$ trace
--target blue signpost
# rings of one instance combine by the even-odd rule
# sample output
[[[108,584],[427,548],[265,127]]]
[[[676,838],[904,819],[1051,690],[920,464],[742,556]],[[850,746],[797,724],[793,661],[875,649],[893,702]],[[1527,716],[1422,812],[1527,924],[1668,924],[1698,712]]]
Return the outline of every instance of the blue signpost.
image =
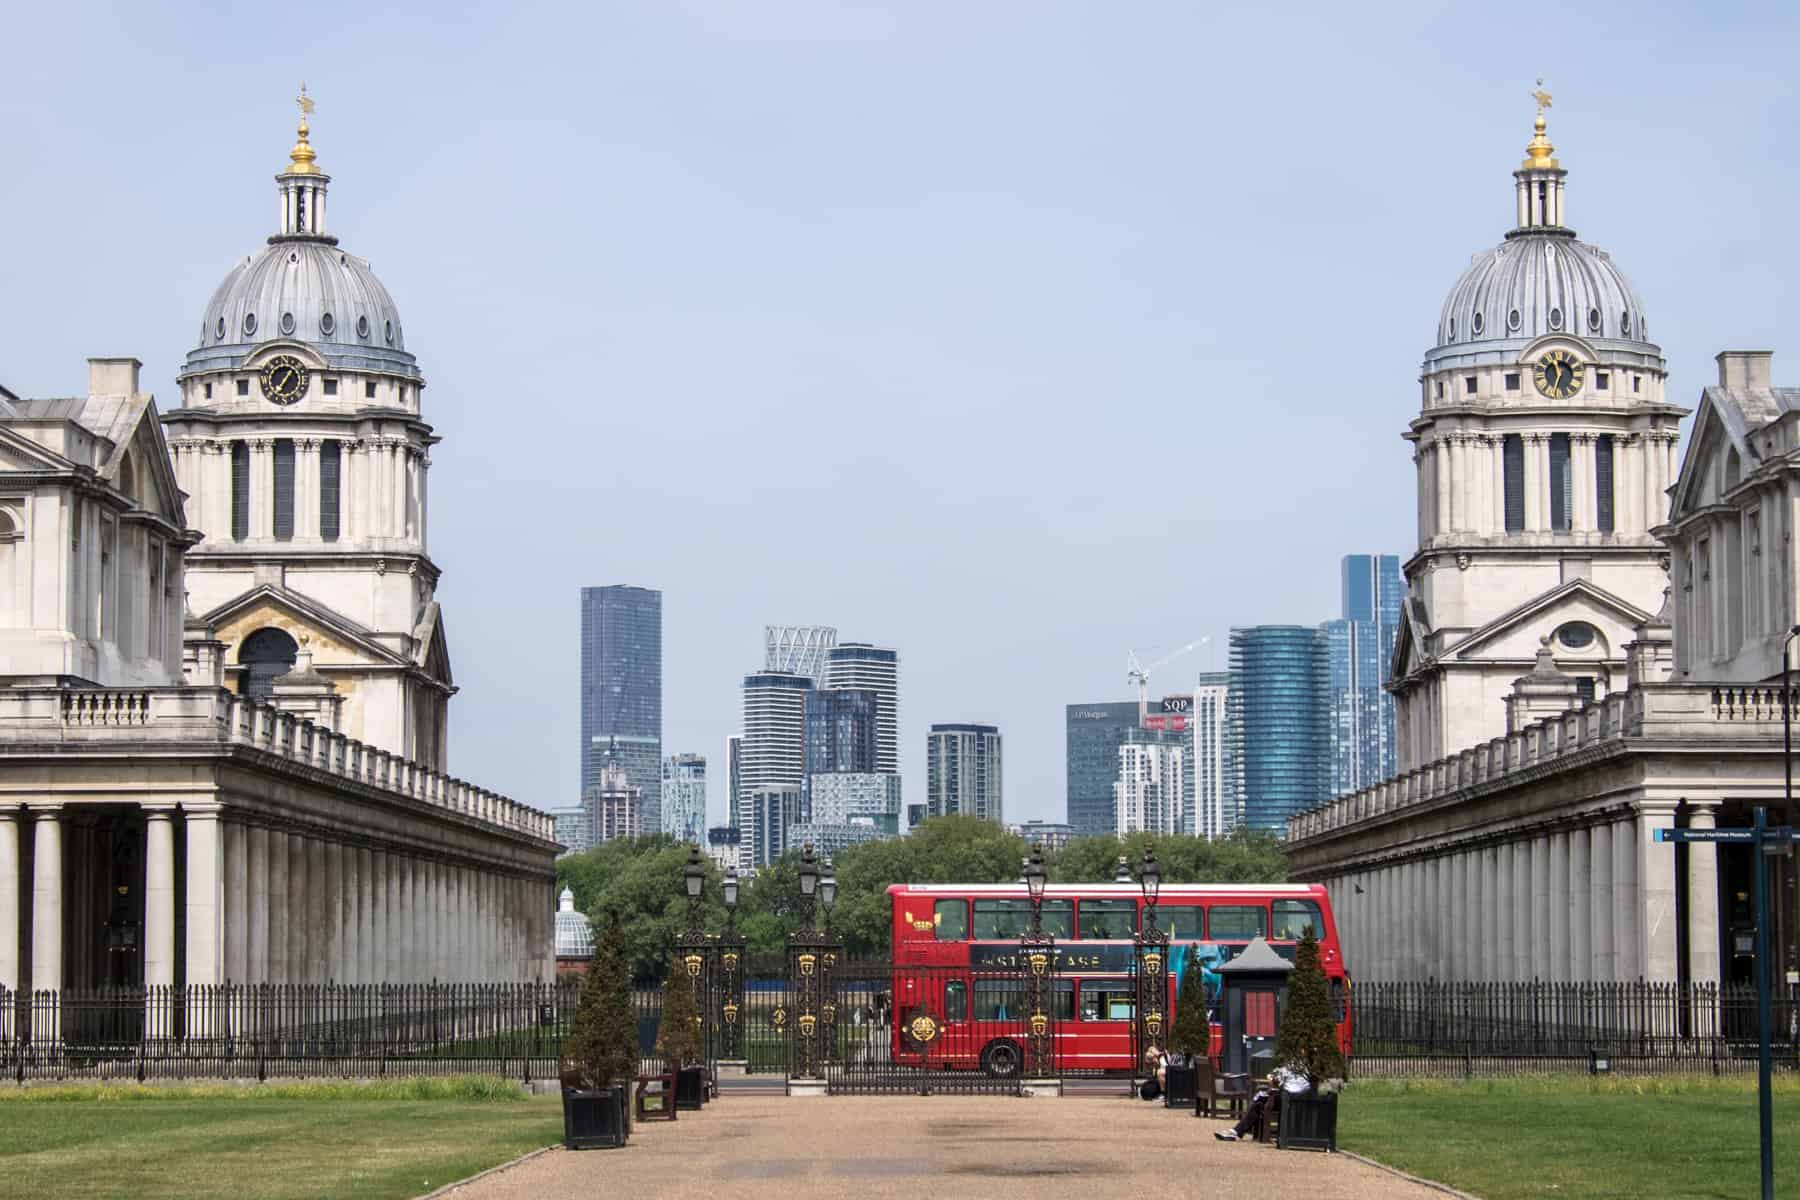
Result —
[[[1753,854],[1753,906],[1755,925],[1754,963],[1759,1025],[1759,1108],[1761,1195],[1764,1200],[1773,1200],[1771,1001],[1771,992],[1768,968],[1768,917],[1766,909],[1766,855],[1783,851],[1796,840],[1793,827],[1767,827],[1766,807],[1758,806],[1754,809],[1754,825],[1749,828],[1707,829],[1660,828],[1655,831],[1655,841],[1670,843],[1697,842],[1750,844]]]

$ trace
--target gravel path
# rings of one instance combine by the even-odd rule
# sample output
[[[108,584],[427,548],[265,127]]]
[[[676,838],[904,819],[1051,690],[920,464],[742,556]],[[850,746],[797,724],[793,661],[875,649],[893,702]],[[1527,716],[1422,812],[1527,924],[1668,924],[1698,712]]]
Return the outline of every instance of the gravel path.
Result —
[[[1037,1200],[1090,1200],[1118,1196],[1247,1196],[1265,1200],[1441,1199],[1443,1194],[1341,1156],[1220,1142],[1211,1133],[1227,1123],[1124,1098],[1039,1100],[986,1097],[824,1098],[728,1096],[697,1113],[684,1113],[677,1122],[638,1124],[626,1149],[568,1152],[560,1148],[449,1193],[456,1200],[559,1200],[564,1197],[680,1197],[684,1200],[800,1200],[807,1197],[925,1200],[994,1200],[1011,1195]]]

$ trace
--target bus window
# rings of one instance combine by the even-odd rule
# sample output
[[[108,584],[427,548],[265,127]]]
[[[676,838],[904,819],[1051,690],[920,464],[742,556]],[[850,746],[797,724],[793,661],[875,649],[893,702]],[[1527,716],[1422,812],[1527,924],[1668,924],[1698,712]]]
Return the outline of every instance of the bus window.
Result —
[[[1023,982],[1015,980],[976,980],[975,985],[974,1017],[978,1021],[993,1021],[1022,1020],[1025,1013],[1025,992]]]
[[[945,1006],[944,1016],[947,1022],[963,1021],[967,1019],[967,986],[965,982],[957,980],[946,983],[944,996]]]
[[[1172,941],[1201,940],[1204,936],[1204,909],[1199,905],[1159,905],[1157,909],[1157,922],[1159,929],[1167,932]]]
[[[1115,1020],[1133,1020],[1135,1004],[1134,986],[1131,980],[1105,980],[1101,981],[1081,981],[1081,1020],[1088,1021]]]
[[[1054,981],[1053,1004],[1053,1019],[1057,1021],[1072,1021],[1074,1017],[1074,984],[1072,980],[1063,979]]]
[[[1211,907],[1209,914],[1209,939],[1216,941],[1246,941],[1267,935],[1267,910],[1259,906],[1220,906]]]
[[[1031,906],[1029,900],[999,899],[976,899],[974,903],[974,924],[973,939],[979,941],[1016,940],[1029,928]],[[1068,899],[1047,899],[1042,902],[1042,929],[1059,940],[1068,940],[1073,938],[1073,901]]]
[[[968,925],[967,901],[962,899],[939,899],[935,904],[933,915],[936,939],[943,941],[967,941]]]
[[[1273,929],[1272,940],[1283,941],[1300,941],[1306,928],[1310,928],[1316,938],[1324,937],[1324,926],[1319,905],[1311,900],[1278,900],[1273,901]]]
[[[1128,899],[1084,899],[1079,902],[1079,937],[1083,940],[1106,939],[1130,939],[1136,932],[1137,901]]]

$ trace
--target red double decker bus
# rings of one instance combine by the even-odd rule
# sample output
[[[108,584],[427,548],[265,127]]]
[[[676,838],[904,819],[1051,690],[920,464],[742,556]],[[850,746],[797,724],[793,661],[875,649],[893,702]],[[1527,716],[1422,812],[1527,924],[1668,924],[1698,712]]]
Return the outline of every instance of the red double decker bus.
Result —
[[[978,1069],[998,1078],[1019,1073],[1026,1041],[1018,941],[1030,924],[1031,903],[1024,883],[988,885],[895,885],[890,887],[894,971],[892,1013],[895,1059],[933,1067]],[[1137,884],[1047,884],[1042,905],[1042,928],[1057,939],[1053,990],[1054,1050],[1061,1069],[1127,1071],[1135,1069],[1133,947],[1145,904]],[[1319,885],[1162,884],[1157,905],[1157,927],[1170,935],[1167,1012],[1174,1014],[1178,981],[1197,962],[1205,988],[1214,1057],[1220,1050],[1217,967],[1229,961],[1256,937],[1264,937],[1278,953],[1290,958],[1305,928],[1313,928],[1334,1000],[1342,1049],[1348,1055],[1352,1041],[1347,978],[1326,890]],[[1273,1048],[1276,1013],[1267,1009],[1245,1013],[1246,1033],[1255,1048]],[[909,1032],[922,1014],[942,1033],[923,1046]]]

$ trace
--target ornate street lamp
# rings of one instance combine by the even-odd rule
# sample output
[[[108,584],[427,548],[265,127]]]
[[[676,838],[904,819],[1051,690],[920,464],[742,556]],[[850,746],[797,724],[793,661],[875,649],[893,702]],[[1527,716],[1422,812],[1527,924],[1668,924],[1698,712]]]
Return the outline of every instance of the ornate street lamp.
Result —
[[[1156,901],[1160,889],[1161,871],[1151,846],[1147,843],[1138,878],[1145,902],[1142,922],[1134,938],[1134,955],[1137,981],[1136,1014],[1136,1051],[1139,1067],[1143,1066],[1143,1055],[1152,1044],[1160,1046],[1165,1036],[1165,1013],[1168,997],[1168,987],[1166,974],[1168,935],[1156,927]]]
[[[704,932],[702,905],[705,877],[705,861],[698,846],[692,844],[682,875],[682,889],[688,903],[688,923],[686,932],[677,940],[677,967],[686,971],[694,990],[697,1011],[702,1021],[702,1039],[708,1061],[718,1058],[714,1022],[707,1019],[716,1011],[718,1003],[714,991],[715,970],[714,965],[715,947],[712,939]]]
[[[719,1003],[718,1021],[715,1026],[720,1032],[720,1058],[725,1061],[740,1062],[744,1059],[741,1022],[743,1018],[745,941],[737,932],[735,921],[740,885],[735,868],[728,868],[722,887],[727,917],[726,931],[717,941],[719,971],[716,990]]]
[[[1127,855],[1120,855],[1117,860],[1117,864],[1113,882],[1121,884],[1128,884],[1132,882],[1131,872]]]
[[[1032,1079],[1048,1079],[1054,1074],[1052,1017],[1047,1003],[1056,957],[1055,938],[1043,930],[1041,916],[1047,876],[1040,846],[1034,845],[1023,872],[1031,904],[1030,926],[1021,940],[1021,961],[1025,967],[1027,1030],[1025,1077]]]
[[[818,1080],[826,1057],[836,1013],[835,994],[831,984],[831,972],[836,960],[833,943],[817,924],[817,911],[820,900],[827,908],[835,898],[836,883],[828,871],[822,876],[811,842],[803,846],[799,872],[802,925],[789,938],[789,997],[797,1014],[791,1026],[790,1049],[790,1080]]]

